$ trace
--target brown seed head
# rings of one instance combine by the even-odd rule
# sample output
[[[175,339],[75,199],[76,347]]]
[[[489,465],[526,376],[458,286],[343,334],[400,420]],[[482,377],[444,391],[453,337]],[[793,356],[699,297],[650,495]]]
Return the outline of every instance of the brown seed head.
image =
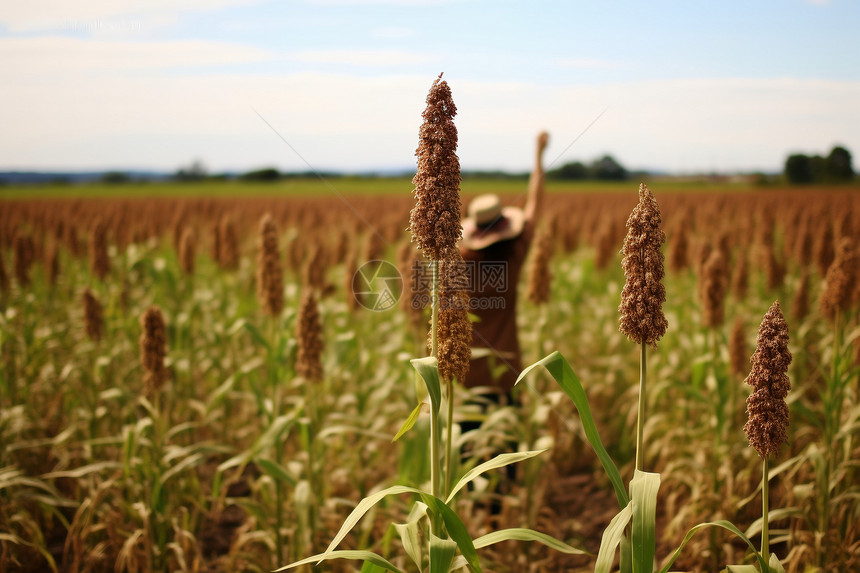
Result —
[[[439,289],[438,338],[437,356],[439,373],[443,380],[464,380],[469,371],[471,355],[472,327],[468,317],[468,309],[469,303],[467,269],[464,261],[458,249],[454,248],[448,251],[446,258],[441,261],[439,267],[440,282]]]
[[[97,342],[102,338],[104,327],[103,313],[102,306],[88,287],[83,291],[82,300],[84,309],[85,329],[87,336],[93,341]]]
[[[220,225],[220,231],[221,241],[219,262],[224,269],[231,270],[237,269],[239,265],[239,240],[235,224],[232,217],[228,215],[222,218]]]
[[[447,82],[441,80],[441,73],[432,86],[426,100],[427,106],[422,115],[423,121],[419,133],[419,145],[415,153],[418,158],[417,171],[413,180],[416,203],[410,214],[410,229],[413,240],[428,259],[441,260],[446,251],[454,247],[462,235],[460,220],[461,207],[460,194],[460,166],[457,154],[457,130],[453,121],[456,111]]]
[[[779,447],[787,440],[787,432],[789,421],[789,411],[784,399],[791,387],[787,372],[793,356],[788,350],[789,332],[778,301],[776,300],[764,316],[758,334],[756,348],[751,360],[752,368],[746,382],[754,387],[754,392],[747,398],[747,413],[749,417],[744,429],[750,444],[763,458],[778,452]]]
[[[107,230],[107,226],[99,216],[91,225],[88,240],[90,271],[92,275],[103,281],[110,271],[110,263],[108,255]]]
[[[805,318],[809,311],[809,271],[804,267],[799,282],[792,301],[792,313],[795,318],[800,319]]]
[[[297,346],[296,373],[308,380],[319,381],[323,379],[323,370],[321,360],[323,347],[322,330],[317,302],[312,290],[306,290],[301,302],[296,327]]]
[[[825,276],[835,257],[834,246],[834,237],[832,227],[829,220],[824,219],[826,221],[820,224],[814,245],[814,258],[821,277]]]
[[[192,227],[185,227],[180,240],[179,257],[181,269],[186,276],[190,276],[194,274],[195,264],[195,235]]]
[[[8,274],[6,268],[4,259],[2,251],[0,254],[0,293],[6,294],[10,289],[10,282]]]
[[[746,375],[749,364],[749,354],[747,346],[743,319],[739,316],[735,318],[729,341],[729,355],[730,369],[733,374],[740,376]]]
[[[834,260],[826,274],[826,287],[821,296],[820,303],[822,312],[829,320],[834,320],[838,314],[850,308],[858,274],[858,257],[851,238],[845,237],[840,240]]]
[[[57,240],[52,238],[49,242],[45,254],[45,262],[44,260],[47,283],[52,287],[56,285],[60,270],[59,252]]]
[[[713,250],[703,270],[703,286],[701,290],[703,298],[703,322],[706,327],[717,328],[722,325],[724,318],[724,304],[728,286],[728,266],[725,258],[720,250]]]
[[[169,377],[169,373],[164,364],[166,353],[166,329],[162,313],[159,307],[152,305],[140,316],[140,325],[142,330],[139,340],[141,363],[144,369],[144,380],[147,396],[152,398]]]
[[[668,324],[661,307],[666,297],[662,281],[664,274],[663,257],[661,246],[665,239],[665,234],[661,228],[662,220],[659,207],[652,193],[645,184],[641,184],[639,190],[639,201],[627,220],[628,231],[624,241],[622,265],[626,279],[621,296],[619,327],[620,331],[633,341],[640,344],[645,343],[655,346],[658,340],[665,334]]]
[[[257,261],[257,290],[258,298],[266,313],[271,316],[279,316],[284,307],[283,283],[283,276],[278,245],[278,231],[274,221],[270,214],[266,213],[261,219]]]
[[[15,234],[14,243],[14,270],[16,279],[21,287],[26,287],[30,285],[31,280],[29,274],[29,270],[34,249],[32,238],[28,235],[19,232]]]
[[[552,235],[549,231],[548,227],[544,227],[537,237],[529,271],[526,295],[527,299],[533,304],[538,305],[546,304],[549,300],[552,277],[550,266],[553,250]]]
[[[674,232],[670,237],[669,248],[669,267],[674,272],[679,272],[688,267],[689,233],[688,226],[685,219],[679,219]]]
[[[741,249],[737,254],[737,260],[734,266],[734,270],[732,276],[732,289],[735,299],[740,300],[744,299],[747,295],[749,283],[748,258]]]

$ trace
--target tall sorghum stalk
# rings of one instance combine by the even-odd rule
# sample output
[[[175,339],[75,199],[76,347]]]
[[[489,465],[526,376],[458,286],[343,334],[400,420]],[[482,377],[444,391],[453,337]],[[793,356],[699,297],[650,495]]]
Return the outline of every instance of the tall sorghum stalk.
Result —
[[[144,381],[146,397],[153,404],[150,413],[152,420],[152,445],[153,449],[151,462],[154,466],[154,475],[147,473],[154,478],[146,484],[150,489],[148,496],[152,497],[152,490],[158,477],[162,475],[165,469],[163,465],[164,459],[163,453],[164,439],[170,416],[165,400],[166,394],[161,389],[169,374],[164,364],[166,353],[166,329],[162,313],[159,307],[152,305],[140,317],[141,334],[139,340],[141,363],[144,369]],[[150,562],[153,569],[163,567],[162,560],[166,558],[165,549],[169,533],[169,524],[162,513],[153,507],[149,521],[151,537],[155,544],[151,545]]]
[[[415,154],[418,158],[416,175],[413,179],[415,204],[410,213],[410,228],[412,239],[431,262],[432,276],[432,296],[430,342],[430,355],[439,359],[439,290],[440,261],[450,258],[457,249],[457,242],[461,237],[460,164],[456,154],[457,142],[457,130],[453,120],[456,110],[448,84],[439,75],[431,87],[426,100],[426,108],[422,114],[423,122],[419,131],[419,144]],[[433,495],[441,498],[440,436],[437,417],[431,415],[431,486]],[[439,520],[433,520],[434,533],[438,535],[441,530]],[[449,394],[447,398],[450,402],[454,398]],[[440,372],[444,367],[439,363]]]
[[[830,375],[827,380],[824,403],[824,428],[825,450],[827,454],[827,466],[826,479],[823,483],[823,499],[820,518],[819,531],[824,533],[829,524],[830,477],[834,475],[840,454],[836,436],[840,430],[845,392],[841,369],[841,355],[843,319],[850,308],[858,275],[858,257],[851,238],[845,237],[839,241],[834,259],[826,274],[826,289],[821,293],[820,306],[822,313],[833,325],[833,339],[831,369]],[[829,542],[831,537],[825,533],[825,542]]]
[[[552,239],[554,234],[550,232],[550,226],[545,226],[538,232],[535,242],[535,250],[532,256],[527,281],[526,299],[539,308],[537,329],[535,342],[538,356],[543,356],[542,337],[546,322],[546,314],[547,306],[550,296],[552,277],[550,264],[553,253],[553,244]]]
[[[626,280],[621,296],[619,330],[633,341],[641,345],[639,399],[637,429],[636,470],[643,471],[644,464],[643,431],[646,412],[646,345],[656,346],[658,340],[665,334],[668,324],[662,310],[662,305],[666,298],[664,286],[662,282],[664,274],[664,257],[660,247],[665,240],[659,207],[652,193],[645,184],[641,184],[639,190],[639,201],[627,220],[627,231],[622,250],[622,265]]]
[[[769,563],[768,514],[769,506],[769,456],[777,454],[781,445],[786,442],[789,419],[789,411],[785,398],[791,386],[787,373],[792,357],[788,349],[789,332],[778,301],[775,301],[763,318],[759,329],[755,352],[751,358],[752,368],[746,382],[755,388],[747,400],[748,421],[744,427],[750,446],[754,448],[763,460],[762,479],[762,529],[761,552],[764,563]]]

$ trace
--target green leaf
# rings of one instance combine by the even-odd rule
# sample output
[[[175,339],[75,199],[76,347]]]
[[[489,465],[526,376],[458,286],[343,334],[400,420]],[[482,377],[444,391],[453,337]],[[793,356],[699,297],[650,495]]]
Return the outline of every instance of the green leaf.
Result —
[[[425,493],[417,489],[406,486],[392,486],[363,498],[345,520],[338,532],[318,561],[322,561],[334,552],[334,549],[352,529],[366,512],[370,510],[374,505],[387,496],[405,493],[416,493],[420,495]],[[310,563],[314,561],[305,560],[304,562]]]
[[[632,502],[629,502],[609,523],[602,536],[594,571],[596,573],[610,573],[616,550],[625,534],[625,530],[632,517]]]
[[[728,565],[725,570],[728,573],[759,573],[758,569],[752,565]]]
[[[786,508],[770,509],[768,512],[769,523],[773,521],[793,516],[801,516],[804,512],[799,508],[792,507],[790,508]],[[759,516],[747,529],[744,533],[747,537],[751,537],[759,535],[762,531],[763,519]]]
[[[771,573],[785,573],[785,570],[783,566],[780,561],[774,553],[771,553],[769,560],[769,568]]]
[[[288,483],[295,487],[298,482],[298,480],[287,471],[286,468],[274,461],[263,458],[257,458],[255,461],[260,468],[266,473],[275,479],[275,480]]]
[[[274,573],[285,571],[289,569],[303,565],[319,563],[326,560],[343,559],[361,560],[372,564],[384,570],[396,573],[405,573],[382,557],[372,552],[364,550],[339,550],[312,556],[277,569]]]
[[[657,495],[660,485],[660,474],[635,470],[633,479],[630,484],[630,493],[632,501],[632,546],[633,568],[634,573],[652,573],[654,568],[655,548],[656,509]]]
[[[426,517],[427,513],[427,505],[420,501],[416,501],[411,509],[406,523],[402,524],[393,524],[399,536],[404,549],[416,565],[419,570],[423,570],[422,561],[422,543],[419,525],[420,520]]]
[[[452,540],[441,538],[431,533],[430,536],[430,573],[448,573],[451,563],[454,558],[458,544]]]
[[[758,561],[761,571],[765,570],[765,564],[762,557],[748,537],[730,522],[723,520],[718,521],[702,523],[691,528],[685,536],[680,545],[670,557],[665,566],[661,569],[659,573],[667,573],[669,569],[693,535],[701,529],[708,527],[720,527],[733,533],[746,543],[753,553]],[[731,566],[733,570],[743,572],[742,570],[734,569],[739,566]]]
[[[441,516],[443,520],[448,533],[453,540],[457,543],[461,553],[472,570],[479,573],[482,571],[476,549],[465,525],[456,513],[441,500],[425,492],[419,492],[424,502],[432,512],[434,511]]]
[[[433,415],[438,415],[441,405],[441,385],[439,377],[437,359],[434,357],[423,357],[425,358],[413,359],[410,361],[413,366],[418,372],[426,386],[431,400],[431,404]]]
[[[525,528],[510,528],[492,532],[474,540],[474,545],[476,550],[499,542],[511,540],[526,541],[535,541],[543,544],[557,551],[568,554],[587,555],[592,555],[588,552],[571,546],[551,536],[540,532]]]
[[[250,448],[223,462],[217,467],[218,471],[222,472],[232,467],[240,466],[246,464],[256,457],[262,452],[269,448],[273,447],[282,433],[290,428],[296,422],[296,411],[290,414],[278,416],[267,429]]]
[[[545,449],[541,450],[511,453],[503,453],[477,466],[466,473],[458,482],[454,487],[445,502],[450,503],[458,491],[464,487],[475,478],[481,474],[492,469],[500,468],[521,461],[534,457],[546,451]]]
[[[602,464],[613,486],[618,501],[621,508],[625,508],[629,502],[629,498],[618,470],[602,443],[590,409],[587,397],[579,379],[568,362],[559,352],[555,351],[545,358],[523,370],[516,381],[517,384],[523,379],[536,367],[543,366],[547,369],[566,394],[571,398],[579,412],[580,418],[587,438]]]
[[[403,424],[396,434],[392,440],[392,442],[395,442],[412,428],[416,422],[419,418],[420,412],[423,404],[419,403],[413,410],[407,419]]]

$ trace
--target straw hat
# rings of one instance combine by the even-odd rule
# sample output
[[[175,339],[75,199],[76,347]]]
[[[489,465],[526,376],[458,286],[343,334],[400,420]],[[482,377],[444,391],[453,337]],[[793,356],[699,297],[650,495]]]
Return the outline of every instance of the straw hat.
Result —
[[[462,246],[472,250],[480,250],[498,242],[515,238],[522,233],[525,222],[525,214],[521,209],[514,207],[503,207],[498,196],[494,194],[485,194],[474,198],[469,205],[467,217],[462,221],[463,231]]]

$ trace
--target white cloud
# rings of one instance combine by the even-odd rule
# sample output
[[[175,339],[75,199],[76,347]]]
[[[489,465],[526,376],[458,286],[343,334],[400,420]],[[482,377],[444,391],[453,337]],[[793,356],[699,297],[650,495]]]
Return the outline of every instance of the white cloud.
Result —
[[[564,59],[558,59],[554,62],[559,68],[568,69],[599,69],[603,70],[610,69],[614,69],[620,67],[618,62],[594,58],[568,58]]]
[[[434,60],[430,57],[420,54],[408,52],[383,50],[377,51],[342,51],[334,50],[332,51],[312,51],[298,52],[288,55],[290,59],[306,63],[325,64],[333,64],[353,66],[373,67],[408,66],[429,63]]]
[[[375,38],[392,39],[402,39],[411,37],[415,35],[415,29],[407,27],[379,27],[371,30],[370,35]]]
[[[14,37],[0,38],[0,74],[11,83],[27,83],[29,78],[40,77],[46,79],[52,75],[66,76],[83,73],[115,73],[126,74],[145,69],[155,70],[189,66],[212,66],[268,60],[274,58],[274,53],[242,45],[193,40],[154,42],[123,42],[46,36],[42,37]]]
[[[38,31],[54,31],[67,30],[71,27],[86,29],[94,29],[99,26],[116,25],[137,25],[153,23],[163,24],[181,13],[205,10],[215,10],[233,5],[242,5],[252,3],[257,0],[77,0],[73,2],[66,0],[27,0],[27,1],[7,3],[0,17],[0,23],[14,33]]]
[[[426,93],[435,77],[405,73],[364,77],[354,74],[285,71],[278,75],[253,75],[224,70],[219,64],[309,58],[309,54],[280,54],[241,46],[209,42],[122,43],[66,38],[0,38],[0,72],[5,82],[0,94],[0,119],[5,135],[0,141],[0,169],[19,167],[101,168],[131,166],[173,168],[199,156],[213,169],[246,168],[269,164],[288,169],[306,169],[306,165],[256,116],[258,110],[314,168],[361,168],[412,165]],[[702,79],[557,86],[518,82],[484,82],[447,74],[458,109],[459,155],[464,168],[529,169],[534,135],[543,128],[552,133],[547,158],[553,161],[598,114],[609,109],[559,161],[588,160],[609,152],[629,167],[659,167],[677,170],[779,168],[788,151],[825,153],[837,141],[852,150],[860,149],[860,82],[793,79]],[[349,59],[349,53],[316,53],[317,63],[349,61],[357,70],[359,65],[390,65],[412,70],[415,54],[370,52]],[[206,73],[174,74],[175,66],[205,66]]]

